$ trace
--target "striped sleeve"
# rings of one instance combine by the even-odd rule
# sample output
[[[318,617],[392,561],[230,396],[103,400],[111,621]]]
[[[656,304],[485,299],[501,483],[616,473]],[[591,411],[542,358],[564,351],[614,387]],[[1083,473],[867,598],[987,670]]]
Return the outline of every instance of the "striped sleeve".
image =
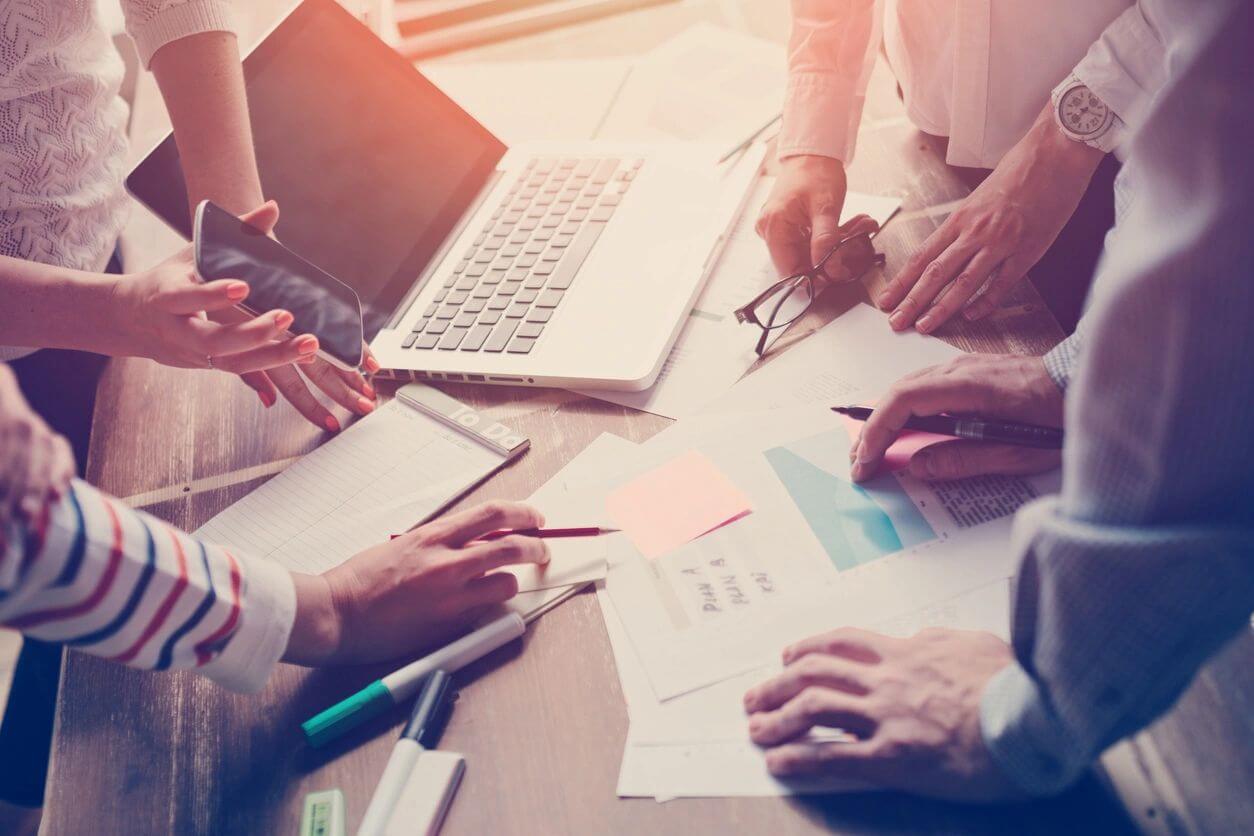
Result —
[[[62,499],[46,506],[38,518],[25,526],[14,522],[5,529],[0,557],[0,624],[42,640],[62,644],[115,662],[152,670],[195,669],[234,691],[260,690],[284,651],[295,613],[295,593],[289,574],[276,564],[248,558],[196,539],[77,480]]]

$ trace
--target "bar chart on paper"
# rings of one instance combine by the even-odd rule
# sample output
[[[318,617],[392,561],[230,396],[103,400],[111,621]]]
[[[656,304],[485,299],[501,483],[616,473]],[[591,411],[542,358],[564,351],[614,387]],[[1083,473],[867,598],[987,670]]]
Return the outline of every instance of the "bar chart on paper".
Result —
[[[842,572],[890,554],[935,539],[938,535],[893,475],[884,473],[864,483],[854,483],[850,477],[848,459],[849,439],[842,432],[827,432],[765,450],[763,454],[835,567]]]

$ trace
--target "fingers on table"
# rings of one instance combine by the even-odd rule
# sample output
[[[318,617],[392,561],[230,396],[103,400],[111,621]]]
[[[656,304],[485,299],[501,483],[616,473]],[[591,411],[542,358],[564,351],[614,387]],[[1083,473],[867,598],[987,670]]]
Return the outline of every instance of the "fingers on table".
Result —
[[[1039,473],[1056,468],[1061,464],[1061,452],[1057,450],[1045,450],[987,442],[957,440],[937,443],[917,452],[911,459],[909,470],[912,476],[923,479],[949,480],[989,474],[1024,475]]]
[[[299,373],[294,366],[284,366],[267,370],[266,374],[286,400],[302,415],[311,422],[331,432],[339,432],[342,426],[332,413],[324,407],[312,393]]]
[[[978,250],[976,245],[958,238],[922,267],[914,281],[904,270],[893,282],[890,289],[894,297],[904,294],[889,317],[890,326],[896,330],[902,330],[914,323],[919,316],[958,275]]]
[[[903,300],[907,294],[919,281],[926,268],[955,242],[958,236],[957,228],[945,222],[927,238],[921,247],[912,254],[903,267],[887,284],[885,288],[876,298],[876,303],[882,310],[887,311],[897,307]]]
[[[246,372],[239,375],[242,381],[248,386],[255,391],[265,407],[270,409],[277,401],[277,390],[270,378],[264,371]]]
[[[816,687],[833,689],[855,696],[864,696],[871,691],[871,679],[870,666],[866,663],[824,653],[808,653],[790,664],[779,674],[747,692],[744,697],[745,711],[756,712],[775,710],[808,688]]]
[[[324,360],[316,360],[303,367],[304,374],[321,390],[336,403],[351,411],[360,415],[366,415],[373,411],[374,403],[364,395],[363,391],[355,388],[350,382],[353,378],[361,379],[354,373],[343,372]]]
[[[787,665],[809,654],[822,653],[868,664],[875,664],[881,661],[891,640],[887,636],[856,628],[847,627],[837,629],[801,640],[785,648],[782,655],[783,662]]]
[[[467,578],[477,578],[502,567],[526,563],[540,565],[547,563],[549,559],[549,551],[545,542],[539,538],[511,535],[500,539],[483,543],[471,544],[460,552],[458,558],[459,568]]]
[[[997,269],[1004,256],[1000,251],[987,248],[978,251],[919,319],[916,328],[923,333],[929,333],[942,325],[967,304],[991,277],[995,278]]]
[[[1029,266],[1012,255],[1006,258],[997,269],[981,295],[974,300],[963,314],[967,319],[973,321],[981,319],[999,308],[1009,293],[1025,276]]]

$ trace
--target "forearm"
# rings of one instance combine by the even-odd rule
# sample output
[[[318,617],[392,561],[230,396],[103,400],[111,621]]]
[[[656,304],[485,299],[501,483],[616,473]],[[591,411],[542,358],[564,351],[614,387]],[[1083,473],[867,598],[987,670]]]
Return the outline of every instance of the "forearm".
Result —
[[[872,0],[792,0],[792,24],[788,53],[788,74],[778,151],[780,159],[798,155],[827,156],[848,163],[852,158],[867,85],[879,40],[880,22],[876,5]]]
[[[82,350],[114,355],[127,353],[124,341],[116,329],[105,325],[111,319],[112,300],[118,277],[73,270],[0,255],[0,295],[6,302],[0,306],[0,344],[36,348],[58,348]]]
[[[170,114],[187,186],[190,212],[201,200],[209,199],[231,212],[241,215],[259,206],[264,200],[255,158],[242,70],[236,38],[231,32],[202,32],[163,45],[153,56],[151,66]]]
[[[111,661],[147,669],[194,669],[227,687],[248,692],[262,686],[286,645],[295,606],[292,583],[286,570],[274,564],[237,556],[166,525],[81,482],[73,482],[71,490],[32,522],[12,522],[6,532],[0,557],[0,623],[34,637],[75,648]]]

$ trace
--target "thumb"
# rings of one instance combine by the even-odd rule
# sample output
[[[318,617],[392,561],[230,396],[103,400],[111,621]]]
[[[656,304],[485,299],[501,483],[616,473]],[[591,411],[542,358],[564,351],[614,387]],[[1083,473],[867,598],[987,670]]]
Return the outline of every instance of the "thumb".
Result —
[[[277,202],[269,200],[257,208],[241,216],[240,220],[267,234],[271,233],[279,218],[279,210]]]
[[[820,203],[812,204],[810,215],[811,230],[810,245],[810,266],[818,265],[826,258],[842,239],[842,233],[839,220],[843,201],[834,199],[829,196]],[[835,279],[843,278],[833,273],[827,273],[826,268],[820,275]]]
[[[909,472],[917,478],[931,480],[950,480],[982,475],[1026,475],[1044,472],[1059,466],[1061,462],[1061,452],[1056,450],[1044,450],[996,443],[956,440],[933,444],[916,453],[911,460]]]

